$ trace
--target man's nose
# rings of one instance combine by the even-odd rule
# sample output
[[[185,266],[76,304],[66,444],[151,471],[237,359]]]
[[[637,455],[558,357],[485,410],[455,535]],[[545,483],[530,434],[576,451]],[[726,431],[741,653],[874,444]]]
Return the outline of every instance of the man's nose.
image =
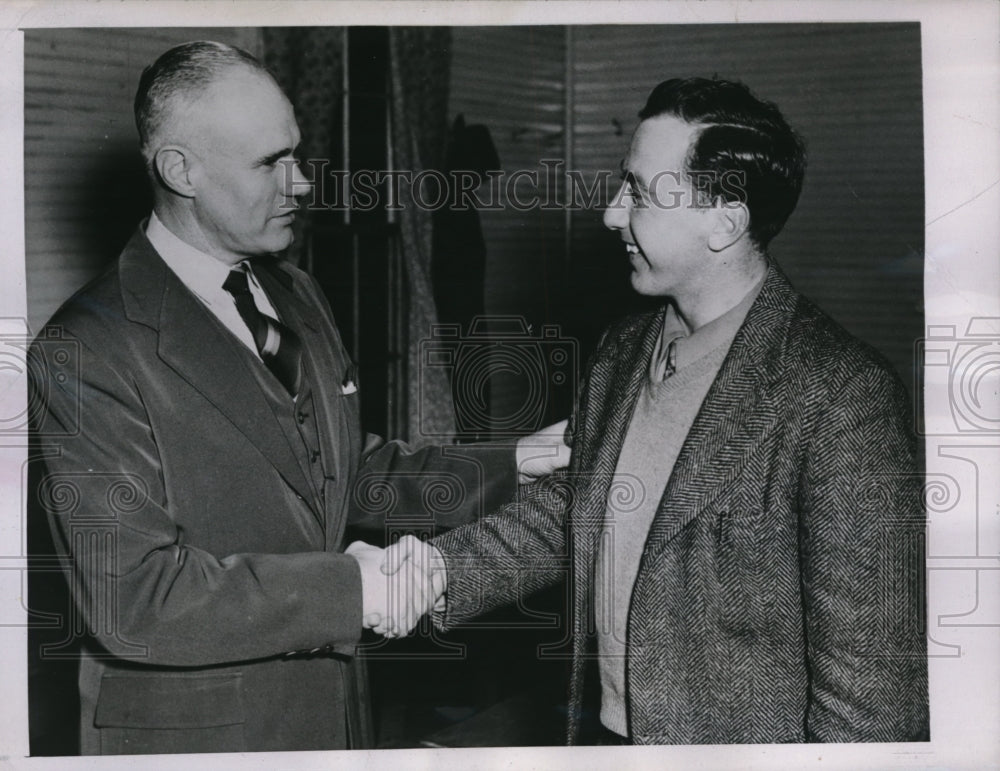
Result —
[[[286,161],[285,186],[284,192],[287,196],[297,198],[312,192],[313,184],[303,173],[298,160]]]
[[[608,229],[615,230],[621,230],[627,227],[628,223],[628,211],[625,194],[625,185],[622,185],[604,212],[603,217],[603,223]]]

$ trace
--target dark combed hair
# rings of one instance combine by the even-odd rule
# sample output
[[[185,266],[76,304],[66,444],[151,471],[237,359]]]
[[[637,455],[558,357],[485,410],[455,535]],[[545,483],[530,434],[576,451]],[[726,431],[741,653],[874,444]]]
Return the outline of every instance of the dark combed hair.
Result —
[[[266,68],[252,55],[236,47],[212,41],[195,41],[182,44],[168,50],[142,71],[134,101],[134,115],[141,149],[148,162],[150,153],[156,148],[151,147],[150,142],[164,121],[172,100],[182,96],[193,96],[207,87],[225,70],[241,66],[266,74]]]
[[[774,103],[758,99],[744,84],[717,78],[675,78],[663,82],[654,88],[638,117],[643,120],[662,115],[671,115],[691,124],[703,126],[693,141],[686,160],[686,172],[697,180],[699,193],[712,202],[745,203],[750,214],[749,237],[762,250],[781,230],[797,203],[801,190],[806,164],[805,148],[802,140],[791,128]]]

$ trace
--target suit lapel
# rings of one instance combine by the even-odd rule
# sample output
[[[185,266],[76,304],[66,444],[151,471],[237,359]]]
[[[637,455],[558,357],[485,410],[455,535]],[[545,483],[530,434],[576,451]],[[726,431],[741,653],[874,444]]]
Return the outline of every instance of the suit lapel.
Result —
[[[676,461],[648,536],[645,553],[654,556],[686,525],[732,484],[741,469],[763,440],[781,422],[782,382],[776,364],[794,307],[795,295],[784,276],[772,266],[758,297],[752,306],[699,410]]]
[[[302,342],[303,364],[309,373],[321,449],[327,481],[325,488],[325,524],[327,544],[340,544],[346,524],[344,499],[349,495],[353,476],[352,464],[360,457],[362,440],[352,429],[351,421],[357,421],[357,415],[350,410],[356,409],[342,393],[342,385],[350,364],[332,321],[319,311],[323,306],[321,297],[312,297],[313,288],[297,280],[287,271],[270,262],[264,262],[255,272],[284,321],[299,335]]]
[[[160,359],[197,390],[247,438],[276,469],[291,487],[308,500],[312,500],[311,488],[281,427],[264,395],[236,346],[240,345],[167,267],[159,257],[140,229],[123,252],[120,271],[124,304],[129,320],[149,326],[159,331],[158,350]]]
[[[300,311],[301,302],[294,293],[291,277],[282,271],[272,268],[270,260],[255,260],[253,270],[256,277],[285,325],[299,337],[301,344],[301,365],[303,373],[316,372],[315,360],[317,345],[315,339],[316,329]],[[322,401],[316,391],[316,377],[309,377],[307,373],[302,383],[308,383],[313,392],[313,410],[322,410]],[[297,456],[302,473],[307,479],[310,475],[309,459],[300,453]]]
[[[319,425],[335,427],[333,431],[319,430],[323,455],[327,462],[327,473],[345,480],[348,474],[341,464],[352,455],[348,444],[350,435],[345,410],[340,408],[339,400],[343,398],[340,390],[348,365],[324,336],[320,321],[303,312],[308,307],[299,295],[304,291],[288,273],[268,262],[258,266],[255,262],[255,273],[286,324],[298,334],[302,343],[302,364],[312,375],[309,382],[313,392],[313,402]]]

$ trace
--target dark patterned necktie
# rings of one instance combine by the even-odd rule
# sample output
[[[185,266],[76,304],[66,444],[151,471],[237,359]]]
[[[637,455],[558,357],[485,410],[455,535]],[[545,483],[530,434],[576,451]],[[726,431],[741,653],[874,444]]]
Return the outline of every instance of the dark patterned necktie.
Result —
[[[299,389],[301,345],[295,333],[285,325],[260,312],[256,305],[249,287],[246,267],[241,264],[231,270],[222,287],[233,296],[237,310],[251,332],[258,352],[263,362],[294,398]]]

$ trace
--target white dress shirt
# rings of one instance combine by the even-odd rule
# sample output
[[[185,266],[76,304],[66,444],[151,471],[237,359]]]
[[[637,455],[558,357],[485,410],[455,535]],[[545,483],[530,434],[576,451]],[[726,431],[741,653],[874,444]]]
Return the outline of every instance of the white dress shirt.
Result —
[[[222,287],[232,267],[184,242],[166,227],[154,212],[150,217],[146,229],[146,235],[155,250],[186,287],[216,316],[222,324],[244,344],[255,356],[259,356],[252,334],[237,310],[233,296]],[[249,288],[259,311],[279,321],[277,313],[248,265],[247,270]]]

